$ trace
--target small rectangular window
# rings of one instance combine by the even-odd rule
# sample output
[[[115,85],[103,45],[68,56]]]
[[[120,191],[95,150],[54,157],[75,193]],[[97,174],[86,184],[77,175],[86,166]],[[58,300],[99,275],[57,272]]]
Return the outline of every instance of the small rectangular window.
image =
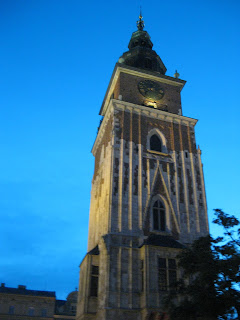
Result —
[[[168,265],[169,269],[176,269],[176,260],[174,259],[168,259]]]
[[[14,314],[14,306],[9,306],[9,314]]]
[[[91,269],[91,273],[90,290],[90,296],[94,296],[97,297],[98,295],[98,282],[99,268],[98,266],[92,265]]]
[[[177,269],[176,260],[174,259],[172,259],[158,258],[158,285],[159,291],[165,291],[169,288],[173,288],[175,285],[177,281]]]
[[[167,271],[169,272],[169,287],[171,288],[175,286],[177,279],[177,275],[176,270],[171,270]]]
[[[167,278],[166,269],[160,269],[159,272],[158,280],[159,284],[159,290],[162,291],[166,291],[167,289]]]
[[[143,293],[144,289],[144,262],[145,261],[141,260],[141,270],[140,268],[141,276],[141,290]]]
[[[99,273],[99,267],[97,266],[92,265],[92,275],[98,275]]]
[[[28,315],[30,316],[34,316],[34,308],[33,307],[29,307],[28,310]]]
[[[164,258],[159,258],[158,262],[159,266],[159,268],[164,268],[165,270],[166,266],[166,259]]]
[[[174,287],[177,281],[177,273],[176,268],[177,268],[176,264],[176,260],[174,259],[168,259],[168,266],[169,282],[169,287],[172,288]]]
[[[41,315],[42,317],[46,317],[47,315],[47,308],[46,310],[45,308],[41,310]]]
[[[162,258],[159,258],[158,261],[158,283],[159,291],[166,291],[167,289],[167,274],[166,263],[166,259]]]
[[[76,313],[76,306],[75,305],[71,305],[71,313],[74,314]]]

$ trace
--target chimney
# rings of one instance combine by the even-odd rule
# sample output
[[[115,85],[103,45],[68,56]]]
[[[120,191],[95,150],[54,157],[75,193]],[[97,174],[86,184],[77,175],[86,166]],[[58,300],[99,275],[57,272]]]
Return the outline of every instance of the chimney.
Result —
[[[26,286],[24,285],[18,285],[18,289],[26,289]]]

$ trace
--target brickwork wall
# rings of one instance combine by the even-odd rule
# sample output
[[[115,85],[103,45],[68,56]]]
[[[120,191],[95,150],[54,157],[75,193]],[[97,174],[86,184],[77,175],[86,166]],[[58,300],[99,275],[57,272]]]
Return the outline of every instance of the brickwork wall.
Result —
[[[154,195],[159,194],[163,196],[168,207],[168,229],[177,238],[186,243],[190,243],[196,238],[208,232],[205,195],[201,164],[195,141],[194,128],[188,124],[179,122],[167,121],[152,115],[149,111],[144,113],[136,109],[124,108],[124,101],[120,104],[114,104],[113,113],[106,124],[104,134],[95,153],[95,170],[93,180],[90,214],[89,237],[89,251],[99,242],[101,236],[109,232],[135,232],[141,235],[147,235],[151,230],[151,200]],[[158,130],[165,138],[168,157],[149,153],[148,147],[149,132],[154,129]]]
[[[116,102],[114,106],[114,134],[113,173],[114,171],[111,216],[111,232],[136,232],[141,236],[143,231],[146,236],[151,230],[151,199],[159,193],[166,201],[169,216],[167,228],[176,238],[188,244],[198,237],[208,233],[208,224],[206,210],[203,200],[205,196],[203,182],[201,178],[201,166],[195,140],[194,127],[186,122],[167,121],[157,117],[152,110],[152,115],[144,113],[136,108],[127,107],[122,101],[120,105]],[[155,154],[148,151],[148,145],[149,133],[156,128],[165,138],[167,155]]]

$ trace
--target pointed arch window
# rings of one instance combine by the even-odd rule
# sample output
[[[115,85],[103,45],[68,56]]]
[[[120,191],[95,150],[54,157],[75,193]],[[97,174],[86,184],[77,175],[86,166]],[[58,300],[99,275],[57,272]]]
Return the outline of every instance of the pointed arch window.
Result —
[[[151,136],[150,139],[150,150],[156,151],[158,152],[162,152],[162,144],[160,138],[155,134]]]
[[[160,200],[158,200],[154,202],[153,207],[153,230],[158,231],[166,231],[166,221],[165,212],[165,208],[163,204]]]

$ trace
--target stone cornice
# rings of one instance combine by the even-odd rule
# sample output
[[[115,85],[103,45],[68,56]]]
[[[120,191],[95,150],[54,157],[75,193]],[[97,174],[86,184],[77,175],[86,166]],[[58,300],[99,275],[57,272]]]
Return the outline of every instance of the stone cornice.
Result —
[[[112,107],[110,106],[112,104],[116,107],[120,109],[128,110],[139,114],[140,113],[149,117],[156,119],[160,119],[168,122],[172,122],[188,126],[190,126],[194,127],[196,124],[198,120],[196,119],[191,118],[183,116],[157,109],[151,108],[144,106],[138,105],[120,100],[112,99],[110,104],[109,103],[109,107]]]
[[[94,156],[95,156],[95,153],[99,144],[102,139],[103,135],[105,131],[105,128],[110,117],[112,110],[113,112],[113,107],[109,106],[109,108],[107,108],[106,113],[103,119],[96,137],[94,144],[91,151]]]
[[[179,87],[182,89],[184,86],[186,82],[185,80],[178,79],[168,76],[156,73],[156,72],[147,71],[127,66],[117,63],[115,66],[110,82],[103,101],[99,114],[104,116],[108,105],[111,98],[112,92],[118,79],[121,72],[136,76],[146,78],[144,79],[149,79]]]
[[[40,296],[36,294],[32,294],[16,293],[4,292],[0,292],[1,299],[4,296],[9,297],[7,298],[11,297],[11,299],[15,299],[13,298],[19,299],[32,300],[33,298],[36,299],[52,300],[54,301],[56,300],[56,296]],[[27,288],[26,290],[28,290]]]
[[[161,74],[160,73],[152,72],[147,70],[143,70],[127,66],[122,66],[121,64],[117,64],[117,70],[119,73],[122,72],[140,77],[143,77],[147,79],[152,79],[161,82],[166,83],[183,88],[186,82],[185,80],[179,79]]]
[[[163,154],[154,152],[152,152],[149,150],[146,151],[148,152],[144,152],[143,155],[144,158],[158,160],[165,162],[172,163],[173,161],[171,154],[165,154],[167,155]]]

